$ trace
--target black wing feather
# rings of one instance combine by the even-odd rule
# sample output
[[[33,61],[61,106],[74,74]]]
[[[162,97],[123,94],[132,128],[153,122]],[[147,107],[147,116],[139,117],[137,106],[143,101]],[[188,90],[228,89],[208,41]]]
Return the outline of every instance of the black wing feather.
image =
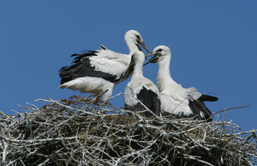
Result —
[[[202,101],[196,100],[192,100],[194,101],[189,100],[189,106],[192,112],[193,112],[192,117],[193,115],[195,119],[201,120],[205,120],[212,121],[211,114],[211,112]],[[204,115],[204,117],[201,117],[200,113],[201,111]]]
[[[77,63],[81,61],[85,58],[89,58],[91,56],[97,56],[97,54],[95,54],[99,52],[97,51],[88,51],[88,52],[81,54],[72,54],[71,57],[74,57],[75,55],[75,57],[72,63]]]
[[[94,67],[90,65],[90,57],[93,56],[97,56],[95,53],[98,51],[89,51],[89,52],[81,54],[74,54],[71,56],[75,56],[74,61],[73,59],[72,65],[63,67],[59,70],[59,75],[61,78],[61,84],[72,80],[81,77],[86,77],[84,76],[95,77],[99,77],[112,82],[116,82],[120,80],[114,75],[111,75],[111,74],[99,71],[96,71]]]
[[[203,102],[206,101],[213,101],[211,102],[216,101],[218,100],[218,98],[213,96],[202,94],[202,95],[198,100]]]
[[[211,112],[206,106],[204,103],[206,101],[217,101],[218,99],[218,98],[213,96],[207,95],[202,94],[197,100],[193,100],[189,100],[189,106],[193,114],[192,115],[195,119],[202,120],[212,121],[211,115],[212,116]],[[204,117],[199,116],[201,111],[204,115]],[[190,98],[192,99],[192,97]]]
[[[189,100],[189,106],[192,112],[193,112],[193,117],[194,115],[195,119],[202,120],[207,119],[205,120],[212,121],[211,115],[211,111],[208,109],[204,103],[206,101],[217,101],[218,99],[218,98],[213,96],[207,95],[202,94],[197,100]],[[204,115],[204,117],[199,116],[201,111]]]
[[[160,101],[158,95],[151,90],[147,90],[144,86],[143,89],[137,95],[137,99],[139,100],[156,115],[160,115]],[[145,108],[142,104],[138,102],[137,104],[133,106],[128,106],[130,105],[125,104],[125,109],[128,109],[134,111],[140,111],[145,110]],[[151,116],[151,113],[147,112],[146,112],[145,116]]]

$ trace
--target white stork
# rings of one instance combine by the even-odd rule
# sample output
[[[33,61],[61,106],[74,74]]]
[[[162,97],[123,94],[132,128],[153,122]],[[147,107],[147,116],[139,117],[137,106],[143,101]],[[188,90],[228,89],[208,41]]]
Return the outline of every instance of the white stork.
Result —
[[[212,120],[211,116],[211,112],[206,106],[203,102],[206,101],[217,101],[218,98],[197,92],[197,89],[193,87],[185,89],[181,85],[177,83],[171,78],[170,73],[170,67],[171,53],[170,49],[166,46],[161,45],[155,48],[151,54],[154,55],[149,61],[144,64],[151,63],[157,63],[159,66],[159,68],[157,80],[158,88],[160,92],[161,108],[162,113],[172,114],[176,117],[194,117],[194,119],[202,120],[207,119],[205,120],[211,121]]]
[[[97,94],[104,93],[102,97],[103,101],[107,101],[111,97],[114,86],[125,79],[124,74],[131,60],[131,56],[134,51],[141,50],[140,45],[144,47],[148,53],[149,52],[143,41],[142,37],[137,31],[133,30],[129,30],[125,35],[125,41],[129,49],[130,54],[123,54],[112,51],[101,45],[100,45],[100,50],[93,51],[89,51],[85,53],[81,54],[73,54],[72,57],[75,57],[72,65],[63,67],[60,70],[59,76],[61,77],[61,84],[58,88],[66,88],[74,90],[80,90],[80,92]]]
[[[145,105],[150,110],[157,115],[160,115],[160,108],[159,91],[155,84],[151,81],[143,76],[143,65],[145,58],[145,54],[141,51],[137,51],[133,53],[131,62],[125,75],[131,71],[133,71],[132,75],[131,80],[127,85],[124,96],[125,102],[125,109],[128,109],[134,111],[141,111],[146,110]],[[144,114],[150,117],[151,113],[148,112]],[[143,106],[141,103],[143,103],[145,106]]]

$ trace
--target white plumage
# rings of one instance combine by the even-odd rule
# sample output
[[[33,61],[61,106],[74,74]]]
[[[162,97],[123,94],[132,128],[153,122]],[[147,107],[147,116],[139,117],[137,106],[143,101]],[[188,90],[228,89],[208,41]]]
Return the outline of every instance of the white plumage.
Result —
[[[105,102],[111,97],[114,86],[125,79],[129,76],[129,74],[124,78],[124,73],[127,69],[128,65],[130,64],[131,58],[132,53],[138,50],[141,50],[140,44],[149,52],[147,48],[143,42],[141,35],[137,31],[133,30],[129,30],[125,35],[125,41],[129,49],[130,54],[123,54],[112,51],[101,45],[100,46],[100,50],[92,51],[87,52],[82,54],[73,54],[75,57],[72,65],[61,68],[59,75],[62,79],[59,88],[66,88],[74,90],[80,90],[80,92],[97,94],[109,90],[105,93],[104,93],[102,98]]]
[[[156,55],[144,64],[151,63],[157,63],[159,66],[159,68],[157,80],[158,88],[160,92],[161,107],[162,113],[166,113],[182,117],[195,117],[195,119],[207,119],[211,120],[211,113],[209,109],[205,106],[204,101],[215,101],[219,99],[212,96],[202,94],[193,87],[189,88],[184,88],[173,80],[170,75],[170,67],[171,53],[169,48],[161,45],[155,48],[151,54]]]
[[[140,51],[137,51],[133,53],[131,63],[126,73],[127,73],[131,72],[128,70],[133,70],[133,75],[132,73],[131,81],[128,83],[126,88],[124,97],[125,101],[125,109],[128,109],[134,111],[139,111],[146,110],[146,108],[139,102],[141,102],[149,109],[154,113],[158,115],[160,115],[160,106],[159,93],[158,89],[152,81],[148,79],[143,76],[143,65],[145,57],[144,53]],[[150,113],[146,113],[146,115],[151,115]]]

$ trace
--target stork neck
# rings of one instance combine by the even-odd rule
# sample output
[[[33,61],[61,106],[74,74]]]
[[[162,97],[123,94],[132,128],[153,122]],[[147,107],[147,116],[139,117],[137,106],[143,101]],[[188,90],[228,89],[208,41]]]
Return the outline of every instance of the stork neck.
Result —
[[[172,78],[170,74],[170,63],[169,63],[170,61],[165,60],[161,61],[164,63],[159,63],[159,69],[157,79],[157,83],[159,91],[161,92],[167,88],[170,88],[170,85],[175,85],[177,84]]]
[[[135,44],[133,40],[129,39],[128,39],[126,40],[125,41],[127,45],[130,53],[130,54],[138,50],[138,48],[136,44]]]
[[[160,61],[159,61],[158,65],[159,63],[158,79],[160,76],[160,78],[164,77],[165,78],[171,77],[170,74],[170,62],[169,64],[170,60],[171,59],[167,60],[169,59],[165,60],[167,59]]]
[[[134,77],[138,77],[143,76],[143,64],[141,63],[136,63],[134,67],[132,78],[133,80]]]

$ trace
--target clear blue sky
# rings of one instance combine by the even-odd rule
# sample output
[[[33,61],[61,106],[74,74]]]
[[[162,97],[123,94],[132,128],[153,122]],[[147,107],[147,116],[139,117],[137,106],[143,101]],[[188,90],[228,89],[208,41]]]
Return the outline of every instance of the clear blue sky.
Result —
[[[176,1],[78,1],[59,0],[51,1],[13,0],[11,1],[0,1],[0,57],[1,61],[0,70],[1,74],[0,89],[0,110],[8,114],[13,114],[12,110],[24,112],[17,104],[27,106],[26,102],[41,106],[46,103],[33,101],[39,98],[60,100],[67,98],[75,94],[82,95],[78,92],[58,89],[60,79],[57,71],[62,67],[70,64],[73,59],[69,56],[74,53],[80,53],[84,50],[94,50],[99,48],[97,44],[103,44],[108,48],[121,53],[128,53],[128,49],[124,41],[124,35],[127,30],[134,29],[140,32],[149,50],[153,50],[158,45],[168,45],[172,52],[171,73],[174,80],[181,84],[186,88],[194,86],[201,92],[211,93],[220,98],[220,101],[206,104],[214,112],[227,108],[246,105],[251,107],[241,109],[231,110],[226,113],[226,119],[231,120],[246,130],[256,128],[257,106],[257,64],[257,0],[244,1],[240,0],[220,1],[202,0],[194,1],[190,0]],[[156,79],[158,68],[157,64],[150,64],[144,68],[144,75],[156,83]],[[129,80],[117,85],[113,92],[113,95],[123,92]],[[122,95],[110,101],[115,106],[123,106],[124,100]]]

